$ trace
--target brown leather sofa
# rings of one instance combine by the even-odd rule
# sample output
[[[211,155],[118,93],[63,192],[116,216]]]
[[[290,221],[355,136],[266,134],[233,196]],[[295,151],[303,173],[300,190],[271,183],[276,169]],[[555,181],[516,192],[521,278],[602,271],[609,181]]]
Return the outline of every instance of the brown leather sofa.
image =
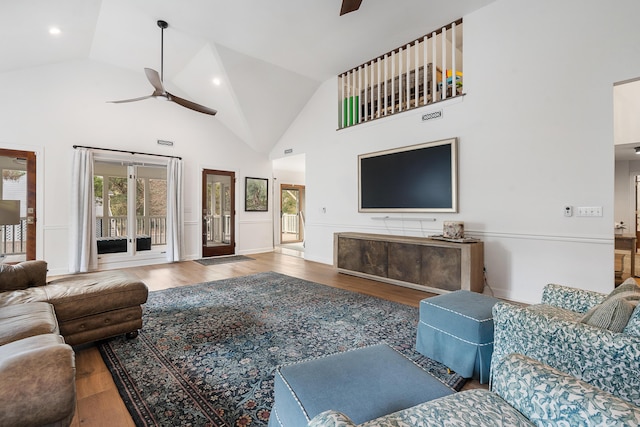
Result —
[[[134,276],[121,272],[103,272],[73,275],[46,282],[47,264],[43,261],[28,261],[15,265],[0,264],[0,426],[69,426],[75,411],[75,358],[72,346],[123,334],[134,337],[142,326],[142,305],[146,302],[148,294],[147,286]]]

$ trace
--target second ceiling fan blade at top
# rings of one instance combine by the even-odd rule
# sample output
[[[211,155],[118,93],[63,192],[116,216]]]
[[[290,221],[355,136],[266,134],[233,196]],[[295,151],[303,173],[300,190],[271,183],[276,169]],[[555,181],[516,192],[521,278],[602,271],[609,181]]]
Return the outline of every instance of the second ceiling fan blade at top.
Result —
[[[340,15],[341,16],[348,13],[358,10],[362,2],[362,0],[343,0]]]

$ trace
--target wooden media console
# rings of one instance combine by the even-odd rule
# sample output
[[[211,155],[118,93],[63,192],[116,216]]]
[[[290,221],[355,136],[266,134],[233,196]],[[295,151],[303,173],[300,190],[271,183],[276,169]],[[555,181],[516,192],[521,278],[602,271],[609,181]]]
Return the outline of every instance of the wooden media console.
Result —
[[[484,275],[483,242],[479,241],[461,243],[425,238],[346,232],[334,234],[334,264],[339,272],[398,285],[440,294],[458,290],[467,290],[482,293],[484,288]]]

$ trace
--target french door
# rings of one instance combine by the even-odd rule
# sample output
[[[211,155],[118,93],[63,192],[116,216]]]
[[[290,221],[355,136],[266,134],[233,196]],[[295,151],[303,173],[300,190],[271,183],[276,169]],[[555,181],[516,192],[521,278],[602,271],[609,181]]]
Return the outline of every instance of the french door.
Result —
[[[126,253],[132,256],[139,252],[155,249],[160,250],[166,245],[167,171],[165,165],[137,165],[105,159],[94,160],[94,188],[95,218],[98,254]]]
[[[203,257],[235,254],[235,172],[204,169],[202,173],[202,253]]]
[[[36,156],[34,152],[16,150],[0,149],[0,162],[2,178],[0,182],[0,230],[2,234],[0,240],[0,252],[6,262],[18,262],[24,260],[34,260],[36,256]]]

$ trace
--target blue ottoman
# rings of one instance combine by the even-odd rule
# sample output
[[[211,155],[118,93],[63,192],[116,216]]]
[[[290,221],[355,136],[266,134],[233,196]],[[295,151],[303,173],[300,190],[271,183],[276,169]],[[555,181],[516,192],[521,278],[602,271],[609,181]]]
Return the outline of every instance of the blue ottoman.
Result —
[[[274,402],[269,421],[269,427],[297,427],[306,426],[311,418],[326,410],[333,409],[346,414],[357,424],[434,399],[455,393],[454,391],[392,348],[384,344],[380,344],[280,367],[275,371]]]
[[[488,383],[494,336],[492,308],[499,300],[492,297],[469,291],[461,290],[450,293],[422,300],[420,304],[420,320],[417,331],[416,347],[417,351],[429,358],[439,361],[461,376],[467,378],[476,378],[482,383]]]

